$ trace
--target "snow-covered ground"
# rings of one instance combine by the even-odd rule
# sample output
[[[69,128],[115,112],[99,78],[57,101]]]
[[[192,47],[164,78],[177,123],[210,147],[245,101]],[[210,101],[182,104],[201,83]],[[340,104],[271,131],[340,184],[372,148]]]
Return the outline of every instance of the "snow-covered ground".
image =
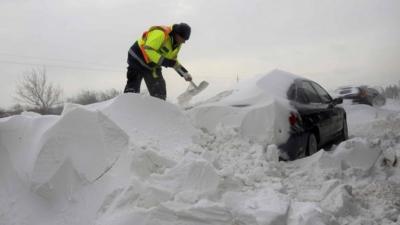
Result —
[[[24,224],[57,225],[86,224],[107,225],[170,225],[174,224],[191,225],[221,224],[240,225],[246,224],[281,225],[400,225],[400,102],[389,100],[385,106],[378,108],[362,105],[342,104],[347,113],[350,139],[335,146],[329,151],[320,151],[312,156],[291,162],[279,162],[276,145],[263,146],[243,137],[237,130],[218,125],[212,134],[195,127],[187,112],[172,104],[149,97],[132,94],[125,94],[112,100],[88,106],[67,105],[61,116],[42,116],[32,113],[0,119],[0,225]]]

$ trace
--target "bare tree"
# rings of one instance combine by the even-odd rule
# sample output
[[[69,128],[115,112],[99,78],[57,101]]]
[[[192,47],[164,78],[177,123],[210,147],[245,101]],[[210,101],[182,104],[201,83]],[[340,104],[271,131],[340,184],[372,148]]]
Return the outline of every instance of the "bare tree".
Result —
[[[47,82],[46,70],[43,66],[43,68],[34,69],[26,74],[17,86],[16,93],[17,95],[16,100],[23,103],[36,108],[43,114],[48,113],[50,108],[54,107],[56,105],[61,103],[62,90],[58,87],[56,87],[51,83]]]

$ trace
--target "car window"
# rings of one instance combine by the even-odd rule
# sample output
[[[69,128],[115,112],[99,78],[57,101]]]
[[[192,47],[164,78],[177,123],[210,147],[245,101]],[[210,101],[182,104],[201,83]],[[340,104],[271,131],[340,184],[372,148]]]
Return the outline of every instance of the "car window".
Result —
[[[314,82],[311,83],[312,85],[315,89],[322,100],[323,103],[328,103],[332,101],[332,99],[327,91],[324,89],[318,84]]]
[[[335,92],[338,92],[340,94],[347,94],[351,93],[352,90],[349,88],[345,88],[347,89],[341,89]]]
[[[288,99],[291,100],[295,100],[296,94],[296,85],[294,84],[292,84],[288,90],[287,95]]]
[[[310,101],[306,95],[305,92],[304,88],[298,88],[297,96],[296,97],[296,101],[300,103],[306,104],[310,103]]]
[[[288,90],[287,95],[288,99],[294,101],[305,104],[307,104],[310,102],[304,92],[303,88],[300,88],[299,85],[295,84],[292,84]]]
[[[302,87],[305,95],[308,99],[310,103],[322,103],[322,102],[316,91],[308,81],[303,81],[302,83]]]

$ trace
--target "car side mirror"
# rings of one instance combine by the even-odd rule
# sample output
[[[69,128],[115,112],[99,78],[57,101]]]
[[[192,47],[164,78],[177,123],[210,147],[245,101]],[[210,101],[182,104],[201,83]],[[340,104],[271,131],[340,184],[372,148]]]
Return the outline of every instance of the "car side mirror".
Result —
[[[335,105],[342,104],[343,102],[343,98],[339,97],[337,98],[336,98],[332,100],[332,104]]]

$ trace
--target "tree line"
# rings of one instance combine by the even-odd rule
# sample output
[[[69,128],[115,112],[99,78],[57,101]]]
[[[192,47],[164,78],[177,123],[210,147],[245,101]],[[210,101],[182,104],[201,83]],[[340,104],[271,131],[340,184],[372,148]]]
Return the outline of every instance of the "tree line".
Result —
[[[383,89],[383,93],[382,93],[385,97],[395,99],[399,99],[400,91],[400,87],[397,85],[390,85],[388,86]]]
[[[4,109],[0,108],[0,118],[19,114],[24,111],[32,111],[43,115],[52,114],[59,115],[62,111],[64,102],[67,102],[85,105],[108,100],[113,98],[121,94],[121,92],[115,89],[111,89],[103,91],[83,90],[76,95],[63,101],[63,92],[61,88],[48,81],[45,68],[36,68],[26,73],[16,86],[16,93],[15,99],[17,103],[9,109]]]

